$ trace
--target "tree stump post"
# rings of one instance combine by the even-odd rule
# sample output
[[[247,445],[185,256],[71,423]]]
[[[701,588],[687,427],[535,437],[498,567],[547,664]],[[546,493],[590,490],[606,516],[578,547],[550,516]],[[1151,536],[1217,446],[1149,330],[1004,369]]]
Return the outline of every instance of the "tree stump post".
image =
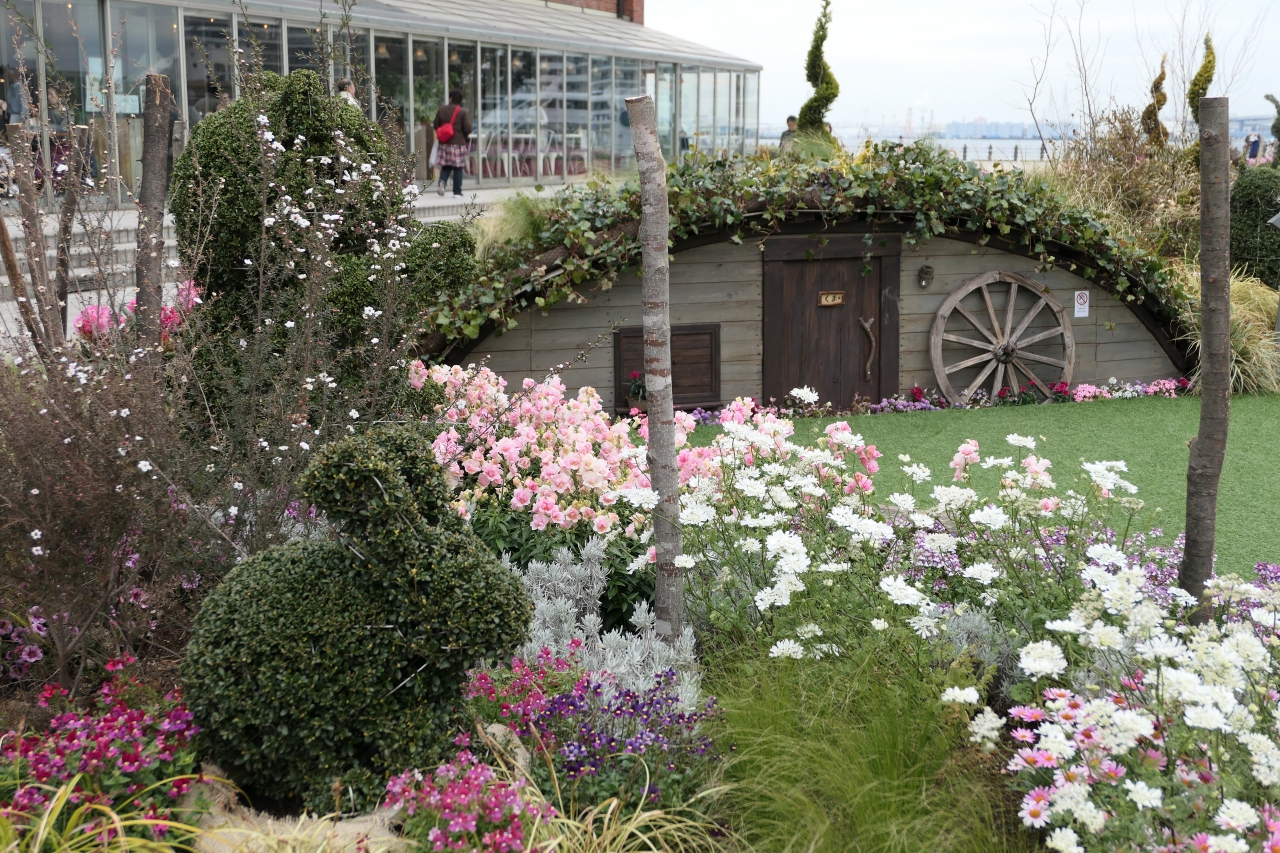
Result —
[[[683,552],[679,522],[679,475],[675,448],[671,353],[669,261],[669,206],[664,161],[657,129],[656,112],[651,95],[625,99],[641,183],[642,215],[639,234],[642,251],[642,290],[646,395],[649,403],[647,459],[651,484],[660,497],[654,521],[656,558],[655,613],[659,635],[672,642],[683,632],[684,571],[673,562]]]
[[[1202,599],[1213,568],[1218,488],[1226,450],[1229,418],[1231,353],[1230,344],[1230,218],[1229,197],[1230,143],[1227,98],[1202,98],[1198,104],[1200,136],[1201,200],[1201,351],[1200,422],[1197,436],[1191,440],[1187,480],[1185,556],[1178,574],[1181,588],[1202,602],[1192,616],[1192,622],[1205,623],[1210,614]]]

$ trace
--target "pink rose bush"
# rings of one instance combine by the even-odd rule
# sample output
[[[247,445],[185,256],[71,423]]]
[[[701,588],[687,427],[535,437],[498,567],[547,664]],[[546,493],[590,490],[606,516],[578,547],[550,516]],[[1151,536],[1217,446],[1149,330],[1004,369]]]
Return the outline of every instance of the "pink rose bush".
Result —
[[[630,421],[612,422],[595,390],[586,387],[570,400],[558,376],[539,383],[526,379],[520,393],[510,398],[505,391],[506,381],[486,367],[470,368],[434,366],[426,370],[418,362],[410,366],[410,383],[431,381],[443,386],[446,400],[437,416],[448,426],[434,441],[435,459],[447,472],[458,493],[454,506],[466,517],[478,501],[493,499],[527,515],[532,529],[589,527],[604,534],[619,523],[615,491],[634,485],[648,485],[643,462],[643,449],[632,443]]]
[[[87,341],[101,341],[130,324],[135,319],[136,303],[135,299],[128,302],[123,312],[117,312],[108,305],[98,304],[87,306],[79,312],[73,322],[73,326],[79,335]],[[196,305],[201,304],[202,289],[189,279],[178,286],[173,305],[162,305],[160,317],[162,340],[166,342],[172,331],[179,327]]]

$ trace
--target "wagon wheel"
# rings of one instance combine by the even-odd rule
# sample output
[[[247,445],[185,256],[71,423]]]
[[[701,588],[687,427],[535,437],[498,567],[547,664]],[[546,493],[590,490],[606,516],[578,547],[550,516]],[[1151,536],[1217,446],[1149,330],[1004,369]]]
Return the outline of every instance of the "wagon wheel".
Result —
[[[1041,283],[1018,273],[995,271],[969,279],[948,296],[935,316],[930,338],[931,362],[940,389],[952,404],[967,403],[979,389],[988,388],[993,399],[1003,387],[1025,384],[1045,400],[1051,399],[1054,384],[1070,382],[1074,361],[1074,337],[1064,308]]]

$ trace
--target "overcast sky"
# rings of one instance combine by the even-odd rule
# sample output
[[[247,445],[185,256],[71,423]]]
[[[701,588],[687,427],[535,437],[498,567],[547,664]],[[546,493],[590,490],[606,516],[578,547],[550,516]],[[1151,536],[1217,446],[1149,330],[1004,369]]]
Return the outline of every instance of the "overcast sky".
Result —
[[[833,0],[833,21],[825,53],[842,90],[828,117],[835,125],[877,124],[883,117],[901,122],[910,106],[917,126],[932,111],[936,125],[955,120],[1029,121],[1026,94],[1034,79],[1033,64],[1042,62],[1051,0],[915,0],[909,3]],[[1042,113],[1067,114],[1081,101],[1072,56],[1072,37],[1090,55],[1101,99],[1142,106],[1147,102],[1150,82],[1163,51],[1188,77],[1199,61],[1199,44],[1206,26],[1213,33],[1220,69],[1211,94],[1229,94],[1233,116],[1272,114],[1264,93],[1280,94],[1280,2],[1267,0],[1104,0],[1058,0],[1047,79],[1054,103],[1043,92],[1039,100]],[[778,125],[788,113],[795,113],[811,91],[802,71],[820,0],[646,0],[645,24],[763,65],[761,121]],[[1161,116],[1173,121],[1174,103]]]

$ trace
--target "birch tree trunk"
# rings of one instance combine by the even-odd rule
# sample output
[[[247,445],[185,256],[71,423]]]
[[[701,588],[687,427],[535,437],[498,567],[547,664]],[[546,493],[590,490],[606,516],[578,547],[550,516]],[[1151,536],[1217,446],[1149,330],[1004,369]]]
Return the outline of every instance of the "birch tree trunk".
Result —
[[[684,584],[683,570],[673,562],[683,552],[679,526],[679,477],[675,451],[669,311],[669,207],[665,174],[666,165],[658,137],[655,106],[651,95],[625,99],[641,184],[642,215],[639,234],[642,250],[642,290],[646,397],[648,401],[648,431],[647,460],[651,485],[660,496],[654,524],[656,553],[655,613],[659,635],[673,642],[683,632]]]
[[[142,174],[139,196],[138,243],[135,268],[137,289],[136,316],[143,343],[159,347],[161,341],[161,315],[164,249],[164,208],[168,176],[167,171],[170,140],[171,95],[168,77],[150,72],[146,77],[143,119]]]
[[[1200,101],[1201,234],[1200,251],[1201,280],[1200,419],[1198,435],[1191,440],[1187,482],[1185,556],[1179,571],[1179,586],[1200,600],[1213,568],[1217,496],[1228,436],[1230,389],[1230,290],[1229,135],[1227,98],[1205,98]],[[1193,621],[1203,623],[1210,617],[1203,605],[1193,615]]]

